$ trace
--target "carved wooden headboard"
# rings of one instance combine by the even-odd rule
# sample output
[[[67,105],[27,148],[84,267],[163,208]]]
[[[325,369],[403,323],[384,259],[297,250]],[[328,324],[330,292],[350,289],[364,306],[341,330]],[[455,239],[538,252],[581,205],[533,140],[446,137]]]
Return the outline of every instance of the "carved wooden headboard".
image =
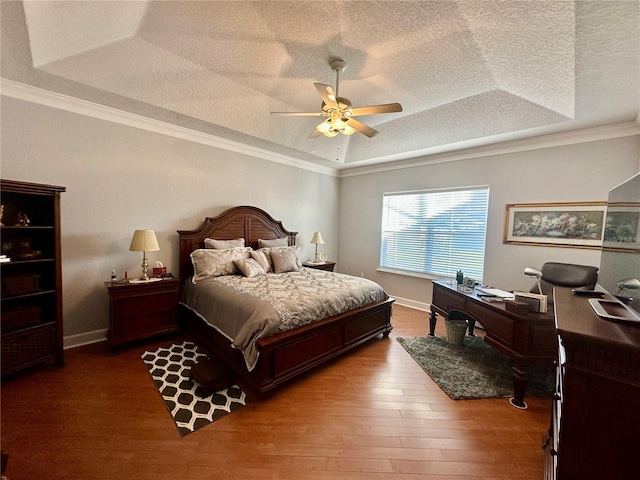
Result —
[[[194,230],[178,230],[180,242],[179,274],[181,279],[185,280],[193,275],[193,267],[190,257],[191,252],[200,248],[204,248],[204,238],[210,238],[220,240],[230,240],[240,238],[245,238],[245,245],[257,249],[258,245],[258,239],[268,240],[277,238],[288,237],[288,245],[294,245],[297,233],[286,230],[280,221],[276,221],[266,212],[256,207],[248,206],[239,206],[228,209],[216,217],[206,217],[201,226]]]

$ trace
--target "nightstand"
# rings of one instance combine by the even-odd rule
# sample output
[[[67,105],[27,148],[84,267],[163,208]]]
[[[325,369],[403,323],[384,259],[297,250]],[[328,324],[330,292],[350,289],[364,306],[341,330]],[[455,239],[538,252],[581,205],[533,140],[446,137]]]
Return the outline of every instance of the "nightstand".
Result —
[[[144,283],[128,283],[104,282],[109,294],[110,308],[110,326],[107,336],[109,349],[113,351],[122,345],[133,341],[162,334],[178,331],[177,316],[177,308],[180,283],[180,279],[174,278]]]
[[[313,262],[305,262],[304,261],[303,266],[316,269],[328,271],[333,271],[335,266],[335,262],[311,263]]]

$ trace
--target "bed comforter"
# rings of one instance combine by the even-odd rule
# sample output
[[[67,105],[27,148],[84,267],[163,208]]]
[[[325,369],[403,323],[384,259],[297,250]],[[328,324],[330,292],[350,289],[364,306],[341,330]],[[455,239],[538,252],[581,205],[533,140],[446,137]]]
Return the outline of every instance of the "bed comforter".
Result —
[[[343,313],[362,306],[387,299],[388,295],[377,283],[366,279],[332,272],[306,268],[295,271],[277,274],[271,273],[250,278],[239,275],[220,276],[198,281],[194,286],[190,281],[185,281],[180,302],[193,311],[232,342],[232,346],[241,350],[249,372],[255,367],[259,354],[256,344],[258,339]]]

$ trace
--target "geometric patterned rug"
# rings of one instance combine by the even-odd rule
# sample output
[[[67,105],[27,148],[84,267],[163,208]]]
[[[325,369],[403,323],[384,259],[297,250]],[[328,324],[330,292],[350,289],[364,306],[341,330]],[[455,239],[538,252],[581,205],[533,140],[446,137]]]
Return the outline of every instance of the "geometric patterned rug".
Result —
[[[487,344],[482,336],[471,337],[466,335],[463,345],[449,344],[445,337],[435,337],[429,336],[410,338],[397,338],[397,340],[410,355],[449,397],[455,400],[500,397],[509,397],[513,395],[513,378],[512,363],[510,359]],[[553,385],[553,366],[531,366],[526,391],[527,396],[547,397],[551,396]]]
[[[141,356],[150,373],[181,436],[184,436],[213,422],[246,405],[247,395],[236,385],[207,396],[203,395],[202,387],[189,377],[190,370],[200,357],[207,357],[199,351],[193,342],[185,341],[181,344],[175,344],[165,348],[160,348],[154,351],[146,351]]]

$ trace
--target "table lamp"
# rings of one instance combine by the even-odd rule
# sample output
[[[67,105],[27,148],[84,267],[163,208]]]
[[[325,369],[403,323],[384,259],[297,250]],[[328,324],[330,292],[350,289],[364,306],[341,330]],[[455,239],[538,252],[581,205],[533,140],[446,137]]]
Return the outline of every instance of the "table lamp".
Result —
[[[315,247],[315,251],[314,262],[312,263],[319,263],[318,254],[318,244],[323,244],[325,243],[322,237],[320,232],[315,232],[310,242],[316,245]]]
[[[143,251],[142,271],[143,275],[138,280],[149,281],[149,278],[147,274],[148,263],[146,257],[146,251],[159,251],[159,246],[155,234],[153,230],[135,230],[133,236],[129,249],[131,251]]]

